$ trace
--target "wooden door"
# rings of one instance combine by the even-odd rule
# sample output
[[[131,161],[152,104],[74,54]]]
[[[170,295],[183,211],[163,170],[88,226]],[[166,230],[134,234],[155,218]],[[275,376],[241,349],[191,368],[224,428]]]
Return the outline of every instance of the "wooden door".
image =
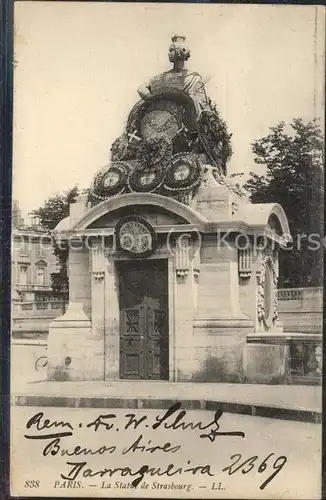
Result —
[[[160,261],[147,261],[142,263],[125,263],[120,266],[120,371],[120,377],[126,379],[157,379],[168,380],[168,347],[168,320],[167,269],[167,263]]]

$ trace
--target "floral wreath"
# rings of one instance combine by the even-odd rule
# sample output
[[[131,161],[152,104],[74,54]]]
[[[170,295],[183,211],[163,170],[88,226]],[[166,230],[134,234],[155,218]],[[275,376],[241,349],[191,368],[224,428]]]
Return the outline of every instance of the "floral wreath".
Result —
[[[128,133],[132,129],[140,129],[142,119],[146,113],[155,109],[167,110],[176,117],[179,123],[185,123],[188,130],[196,130],[196,111],[194,103],[191,97],[184,91],[176,88],[167,86],[157,91],[152,92],[151,96],[144,101],[140,101],[132,108],[127,121],[127,129]]]
[[[164,188],[170,191],[176,191],[189,190],[198,186],[201,180],[201,164],[199,156],[193,154],[187,153],[180,153],[175,155],[174,155],[169,165],[165,176],[164,183]],[[186,165],[189,169],[189,173],[185,179],[181,179],[179,180],[175,179],[174,175],[177,169],[181,165]]]
[[[172,144],[170,140],[167,135],[163,134],[159,134],[146,139],[142,140],[138,147],[137,153],[137,157],[139,161],[146,164],[147,167],[159,167],[159,169],[163,171],[164,169],[169,163],[172,157]]]
[[[158,189],[162,184],[164,179],[164,175],[161,169],[155,169],[145,168],[139,164],[135,169],[130,172],[127,181],[128,186],[131,192],[152,192]],[[144,176],[148,176],[150,181],[143,185],[140,180]]]
[[[127,177],[129,169],[127,162],[115,162],[110,165],[106,166],[97,173],[94,178],[91,187],[90,192],[91,196],[101,201],[107,199],[108,197],[120,194],[124,191],[127,183]],[[116,173],[119,177],[118,181],[112,186],[105,186],[104,183],[105,179],[109,173]]]
[[[126,156],[128,148],[128,139],[125,133],[119,137],[112,143],[110,151],[111,151],[111,157],[112,161],[120,161]]]

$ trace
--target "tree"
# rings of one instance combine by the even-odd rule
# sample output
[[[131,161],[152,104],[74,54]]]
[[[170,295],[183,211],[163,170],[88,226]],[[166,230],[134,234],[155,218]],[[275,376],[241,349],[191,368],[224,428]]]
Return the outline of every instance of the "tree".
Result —
[[[323,210],[324,181],[323,166],[323,134],[316,119],[305,124],[302,119],[296,118],[288,126],[283,122],[271,128],[268,135],[255,141],[252,145],[255,163],[264,167],[265,173],[261,175],[251,172],[250,177],[243,187],[250,194],[250,198],[253,203],[260,203],[277,202],[282,206],[287,216],[292,237],[294,241],[292,250],[280,251],[280,285],[288,287],[316,286],[321,285],[322,276]],[[320,242],[318,250],[312,240]]]
[[[79,194],[79,189],[77,185],[63,193],[58,194],[48,199],[43,206],[33,211],[33,215],[40,217],[40,223],[51,232],[63,218],[69,216],[69,204],[75,202]],[[59,247],[57,243],[53,239],[53,252],[57,259],[59,271],[51,274],[51,284],[53,289],[64,293],[68,293],[68,279],[67,270],[68,248]]]

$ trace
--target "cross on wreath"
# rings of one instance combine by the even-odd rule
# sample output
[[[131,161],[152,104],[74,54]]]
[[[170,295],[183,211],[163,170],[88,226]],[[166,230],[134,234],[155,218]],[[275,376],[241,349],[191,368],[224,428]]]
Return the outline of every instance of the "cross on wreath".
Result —
[[[138,141],[142,140],[141,139],[141,138],[137,136],[137,129],[135,129],[132,134],[130,133],[128,133],[129,140],[129,144],[134,139]]]
[[[181,126],[181,127],[177,132],[177,134],[181,133],[184,129],[185,133],[189,131],[188,130],[185,126],[183,122]]]

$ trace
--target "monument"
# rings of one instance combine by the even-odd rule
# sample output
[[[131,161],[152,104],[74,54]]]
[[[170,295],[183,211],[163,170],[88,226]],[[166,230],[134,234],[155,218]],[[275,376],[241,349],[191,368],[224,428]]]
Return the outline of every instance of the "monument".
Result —
[[[206,94],[205,85],[200,75],[185,68],[190,52],[184,36],[173,36],[169,50],[169,59],[174,68],[157,76],[137,89],[141,99],[130,111],[124,132],[112,145],[109,164],[97,173],[88,192],[70,206],[70,216],[60,222],[54,232],[56,239],[69,248],[69,306],[66,313],[50,325],[48,344],[48,380],[108,380],[131,379],[212,382],[249,382],[255,364],[269,356],[268,348],[273,349],[277,373],[282,373],[285,353],[280,346],[254,345],[255,357],[248,351],[247,336],[257,333],[270,335],[282,332],[277,311],[278,252],[289,240],[289,228],[283,209],[277,204],[252,204],[235,192],[227,179],[227,163],[232,154],[230,134],[216,107]]]

